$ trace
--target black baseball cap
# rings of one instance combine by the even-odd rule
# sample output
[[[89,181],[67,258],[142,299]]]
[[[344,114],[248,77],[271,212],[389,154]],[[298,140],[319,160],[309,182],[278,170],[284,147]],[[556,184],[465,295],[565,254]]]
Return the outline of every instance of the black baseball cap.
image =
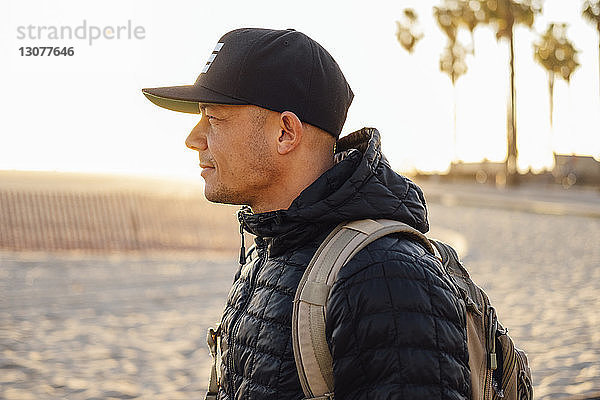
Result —
[[[200,113],[198,103],[211,103],[235,105],[253,105],[279,112],[288,111],[294,112],[302,121],[323,129],[338,138],[354,95],[336,61],[323,47],[306,35],[293,29],[277,30],[254,28],[242,28],[227,33],[221,37],[193,85],[177,86],[142,89],[143,94],[156,105],[171,110],[189,113]]]

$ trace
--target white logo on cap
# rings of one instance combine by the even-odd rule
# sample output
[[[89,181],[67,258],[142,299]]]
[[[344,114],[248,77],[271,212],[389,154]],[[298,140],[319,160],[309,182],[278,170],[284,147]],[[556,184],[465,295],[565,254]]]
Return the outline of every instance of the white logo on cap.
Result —
[[[216,57],[218,53],[222,48],[225,44],[220,42],[215,46],[215,48],[206,63],[201,72],[202,73],[206,73],[212,64]]]

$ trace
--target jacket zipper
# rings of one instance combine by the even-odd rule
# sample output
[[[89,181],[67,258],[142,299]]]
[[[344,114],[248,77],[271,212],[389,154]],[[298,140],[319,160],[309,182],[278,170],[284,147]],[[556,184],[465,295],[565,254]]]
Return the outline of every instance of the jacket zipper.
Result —
[[[484,301],[484,320],[486,343],[486,371],[484,385],[484,400],[493,399],[493,370],[497,368],[496,361],[497,361],[494,346],[495,348],[495,340],[493,330],[493,319],[494,311],[493,307],[489,306]]]
[[[264,251],[264,248],[256,250],[263,250],[258,252],[258,257],[256,261],[249,261],[257,264],[262,261],[263,264],[255,265],[253,269],[256,269],[250,280],[250,289],[247,298],[240,309],[234,314],[232,328],[229,332],[228,337],[228,354],[227,364],[229,372],[228,380],[229,382],[229,388],[233,391],[229,394],[230,398],[234,399],[233,384],[233,361],[232,352],[234,343],[233,340],[234,333],[241,323],[241,317],[254,293],[256,280],[264,263],[264,259],[260,256]]]
[[[499,374],[501,382],[499,382],[501,386],[498,395],[499,398],[503,398],[509,383],[510,375],[506,375],[509,374],[514,370],[516,362],[516,353],[514,350],[509,348],[507,352],[503,355],[503,363],[500,367],[502,368],[501,373]],[[502,327],[498,328],[498,332],[497,337],[508,334],[508,329]],[[501,348],[500,351],[504,351]]]

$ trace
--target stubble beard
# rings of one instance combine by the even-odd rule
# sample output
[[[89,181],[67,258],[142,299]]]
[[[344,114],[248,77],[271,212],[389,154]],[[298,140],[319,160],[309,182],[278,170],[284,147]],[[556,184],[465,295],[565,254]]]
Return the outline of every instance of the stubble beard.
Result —
[[[273,183],[278,177],[272,155],[269,151],[265,136],[264,130],[265,126],[266,114],[259,111],[253,119],[249,134],[251,140],[248,151],[249,162],[244,171],[236,171],[234,172],[243,175],[242,188],[237,188],[228,186],[219,180],[217,176],[211,177],[217,181],[210,185],[205,181],[204,193],[207,200],[216,203],[236,205],[248,205],[252,207],[260,193]],[[217,173],[216,169],[213,174]]]

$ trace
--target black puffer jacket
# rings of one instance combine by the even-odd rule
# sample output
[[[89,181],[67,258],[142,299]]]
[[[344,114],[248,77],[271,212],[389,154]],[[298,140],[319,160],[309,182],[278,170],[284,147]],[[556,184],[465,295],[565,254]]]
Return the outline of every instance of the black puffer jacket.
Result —
[[[423,232],[428,230],[427,214],[423,194],[414,183],[392,171],[380,150],[380,138],[377,130],[364,128],[338,141],[338,152],[347,150],[344,158],[301,193],[288,209],[253,215],[248,209],[240,211],[239,218],[246,230],[257,236],[255,257],[238,272],[228,298],[221,325],[228,348],[222,356],[220,399],[303,399],[303,395],[295,365],[291,337],[292,301],[301,276],[320,243],[335,225],[343,221],[366,218],[388,218],[405,222]],[[327,339],[334,358],[335,399],[467,399],[470,389],[464,311],[439,273],[436,260],[420,245],[403,237],[388,236],[377,240],[358,253],[339,273],[338,280],[331,291],[327,307]]]

